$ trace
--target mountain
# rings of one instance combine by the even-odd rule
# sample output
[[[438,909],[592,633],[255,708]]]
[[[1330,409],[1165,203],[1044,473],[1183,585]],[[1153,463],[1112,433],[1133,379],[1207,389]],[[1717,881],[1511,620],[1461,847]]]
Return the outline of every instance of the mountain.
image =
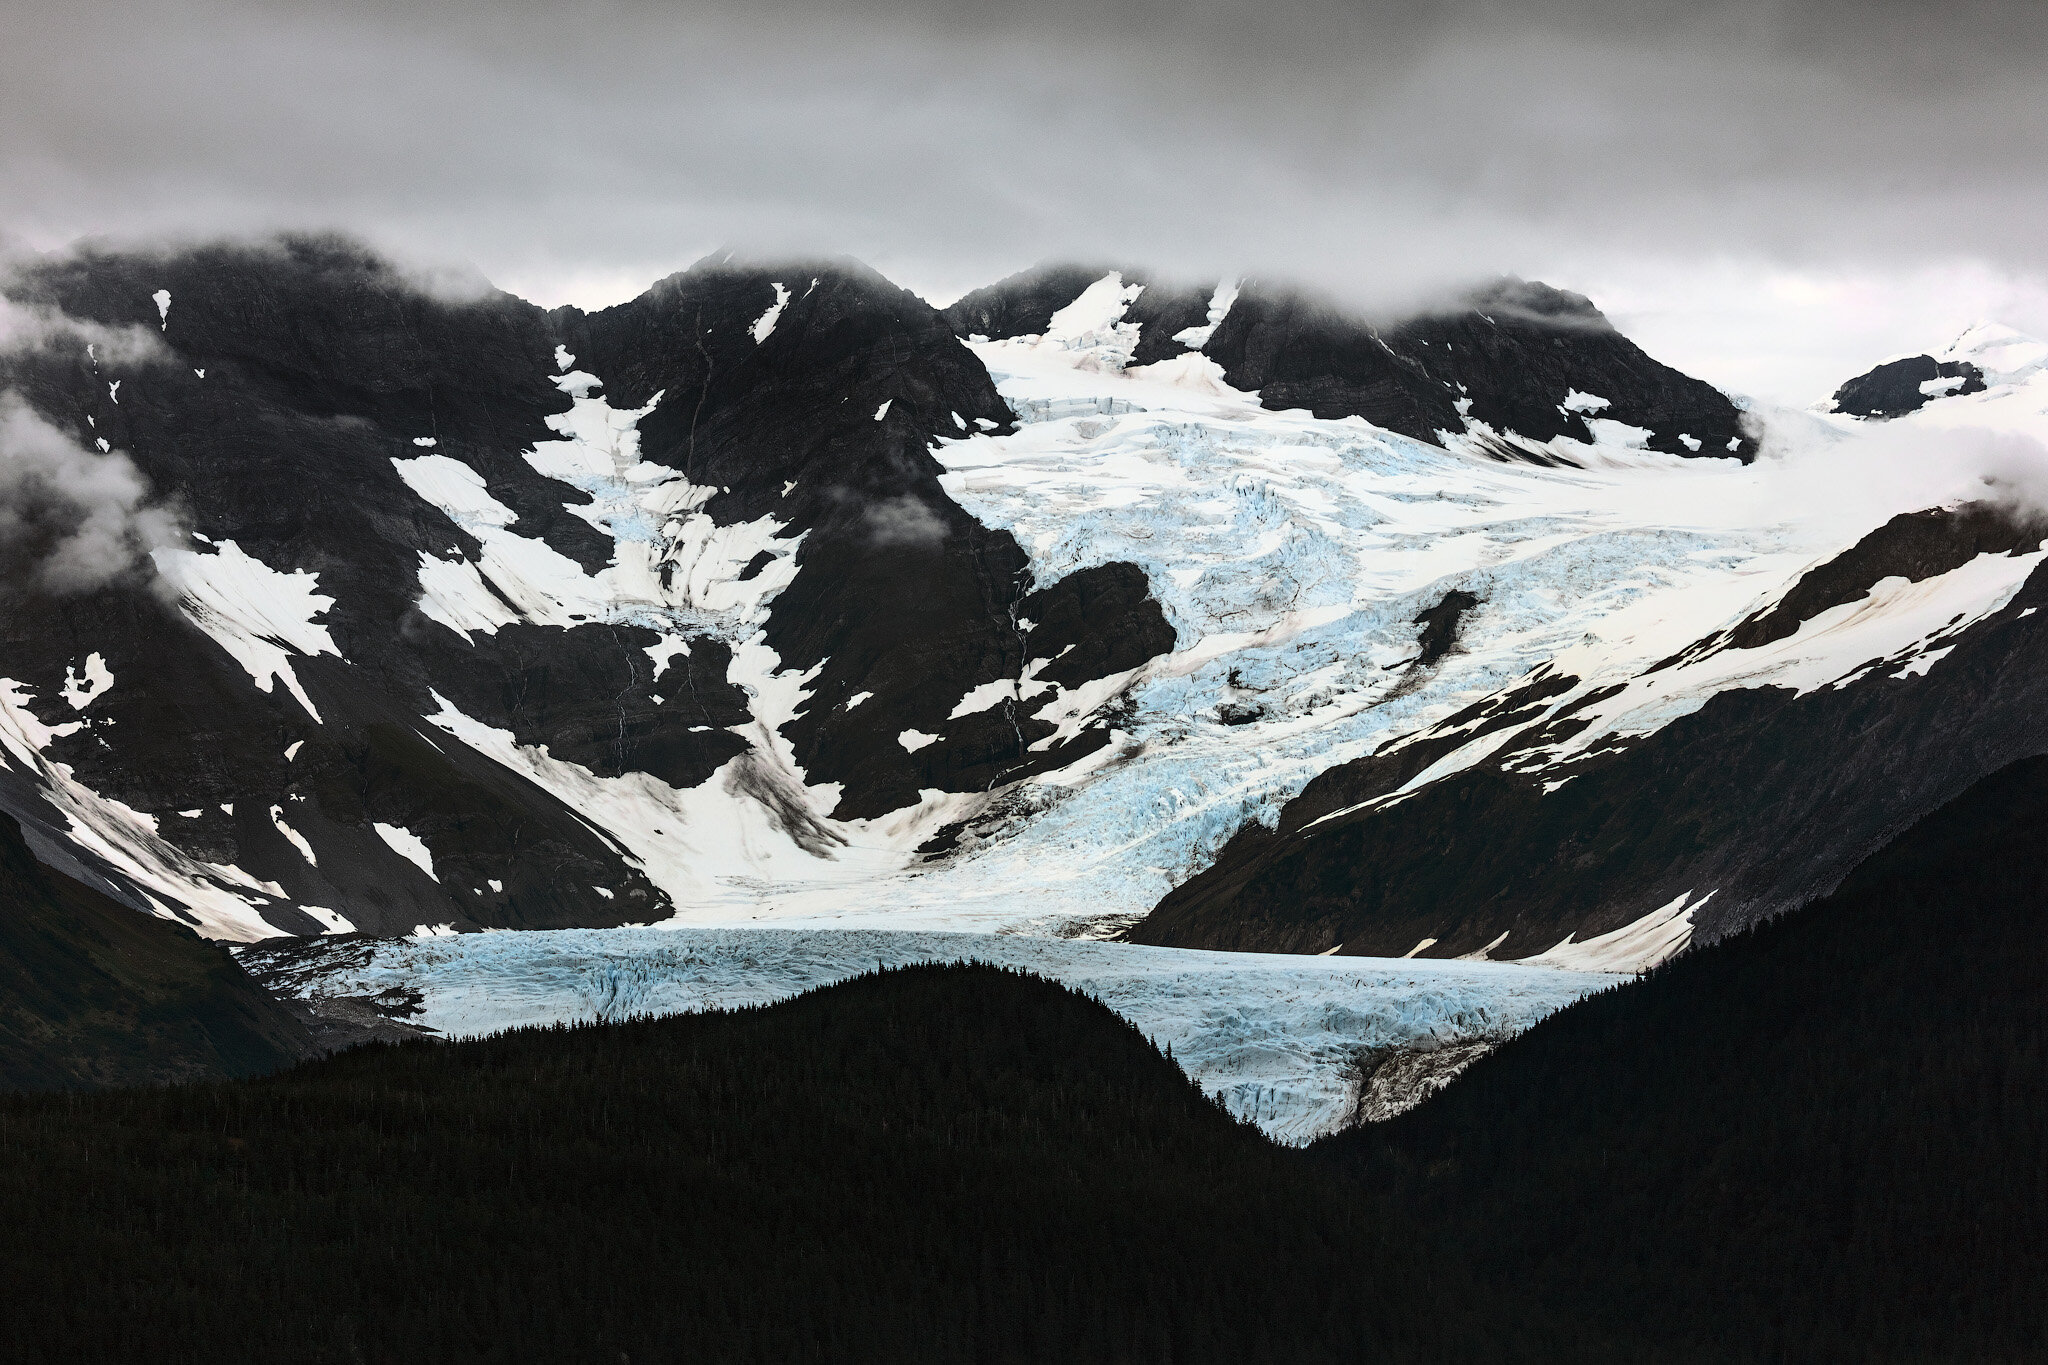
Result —
[[[2038,438],[2048,433],[2048,344],[1999,324],[1980,321],[1936,353],[1894,358],[1842,384],[1827,406],[1829,411],[1859,418],[1880,420],[1913,417],[1916,425],[1967,425],[2028,432]]]
[[[2035,1213],[2048,1198],[2048,985],[2039,954],[2048,930],[2048,867],[2039,832],[2048,815],[2048,758],[2029,758],[1984,777],[1861,863],[1830,896],[1567,1008],[1473,1065],[1460,1082],[1405,1116],[1322,1144],[1333,1169],[1387,1191],[1489,1280],[1516,1283],[1624,1358],[1743,1360],[2022,1360],[2048,1352],[2048,1240]]]
[[[182,925],[139,914],[39,862],[13,822],[0,818],[0,1058],[0,1090],[70,1089],[136,1085],[264,1073],[311,1054],[314,1044],[298,1021],[245,974],[222,946],[206,942]]]
[[[2048,667],[2048,631],[2035,616],[2048,599],[2048,577],[2038,573],[2048,522],[1988,504],[1900,514],[1747,615],[1625,679],[1578,675],[1555,662],[1427,728],[1322,774],[1282,811],[1276,829],[1247,825],[1207,870],[1176,888],[1130,936],[1142,942],[1265,950],[1529,957],[1584,967],[1652,960],[1787,910],[1826,890],[1890,834],[2011,759],[2048,750],[2043,669]]]
[[[1074,760],[1107,740],[1097,724],[1064,733],[999,705],[951,717],[956,698],[1036,668],[1079,686],[1174,643],[1140,576],[1116,563],[1040,584],[1012,538],[977,524],[939,490],[934,435],[1010,422],[985,373],[929,307],[857,265],[817,266],[783,286],[766,272],[710,261],[604,314],[547,313],[500,293],[439,297],[346,242],[297,240],[146,256],[82,253],[33,267],[13,286],[18,303],[61,321],[53,340],[5,357],[16,437],[155,490],[154,523],[178,529],[90,582],[57,584],[33,561],[11,574],[8,808],[52,841],[89,828],[78,858],[107,893],[230,938],[330,931],[622,924],[663,918],[751,838],[800,860],[831,859],[872,818],[896,811],[895,843],[916,845],[919,804]]]
[[[1560,437],[1593,443],[1596,430],[1639,430],[1643,447],[1679,455],[1756,455],[1757,445],[1732,400],[1711,386],[1658,363],[1621,335],[1586,297],[1540,284],[1504,278],[1432,311],[1378,325],[1309,294],[1237,280],[1195,291],[1163,285],[1144,273],[1059,267],[1028,271],[962,297],[945,314],[961,335],[998,340],[1048,332],[1054,314],[1095,293],[1080,311],[1127,299],[1120,325],[1135,328],[1129,363],[1140,367],[1194,352],[1215,359],[1230,387],[1251,392],[1270,410],[1305,409],[1324,420],[1356,417],[1427,443],[1468,434],[1502,456],[1547,461],[1561,457],[1541,446]]]
[[[1050,982],[986,967],[934,966],[872,974],[765,1009],[581,1028],[529,1030],[466,1043],[371,1046],[257,1082],[70,1098],[0,1096],[9,1156],[0,1166],[0,1270],[11,1290],[0,1349],[21,1360],[148,1356],[165,1361],[437,1359],[1327,1361],[1557,1358],[1571,1331],[1529,1322],[1513,1292],[1480,1291],[1367,1188],[1338,1183],[1219,1111],[1127,1022]]]
[[[1465,311],[1396,326],[1402,392],[1434,414],[1460,384],[1474,420],[1410,440],[1355,404],[1340,419],[1280,406],[1291,382],[1365,392],[1349,356],[1385,353],[1372,326],[1253,286],[1174,292],[1061,269],[993,287],[940,312],[852,261],[767,266],[711,257],[615,309],[544,311],[481,284],[415,276],[342,239],[300,238],[162,251],[84,248],[31,262],[9,277],[10,341],[0,356],[3,434],[24,462],[0,496],[26,533],[8,538],[0,801],[36,846],[104,895],[229,940],[350,931],[397,934],[841,913],[846,904],[994,905],[1005,920],[1133,919],[1240,822],[1329,764],[1307,742],[1275,785],[1158,829],[1185,848],[1150,852],[1082,812],[1077,796],[1139,816],[1178,728],[1213,704],[1242,757],[1267,749],[1274,704],[1243,684],[1304,643],[1261,573],[1245,577],[1257,601],[1228,607],[1126,517],[1112,537],[1021,538],[1009,496],[1033,498],[1031,478],[992,489],[989,456],[1098,439],[1088,422],[1125,412],[1200,424],[1229,446],[1294,429],[1469,479],[1478,462],[1565,466],[1656,451],[1693,427],[1744,456],[1732,403],[1642,357],[1582,300],[1533,285],[1499,285]],[[1040,830],[1097,880],[1031,911],[1013,860],[1048,857]],[[1425,708],[1471,687],[1437,652],[1400,694]],[[1411,615],[1481,594],[1425,579],[1394,594]],[[1262,367],[1276,375],[1263,399],[1230,384]],[[1046,330],[963,345],[957,329]],[[1193,476],[1219,492],[1241,477],[1221,465]],[[1267,512],[1229,532],[1271,542]]]
[[[1621,665],[1604,643],[1564,651],[1473,703],[1320,774],[1268,824],[1247,823],[1207,868],[1173,888],[1129,937],[1144,943],[1275,951],[1487,956],[1586,968],[1642,966],[1791,909],[1824,892],[1889,837],[2005,763],[2048,750],[2038,677],[2047,643],[2036,615],[2048,592],[2039,568],[2048,517],[2028,488],[2024,451],[1951,446],[1948,433],[1983,427],[1971,443],[2046,430],[2048,346],[1985,323],[1936,355],[1884,364],[1842,386],[1830,424],[1808,432],[1791,413],[1777,419],[1817,449],[1784,460],[1838,478],[1863,431],[1879,428],[1913,462],[1957,474],[1928,481],[1905,464],[1862,473],[1902,509],[1836,552],[1818,557],[1661,656]],[[1894,375],[1966,366],[1972,382],[1929,381],[1913,405],[1880,398]]]
[[[2036,751],[2039,529],[2022,506],[1939,459],[1895,480],[1843,475],[1871,423],[1807,414],[1814,453],[1757,461],[1753,412],[1644,356],[1580,296],[1505,280],[1429,315],[1379,323],[1256,281],[1190,289],[1118,270],[1040,269],[935,309],[858,264],[705,260],[615,309],[545,311],[485,286],[418,277],[342,240],[297,238],[161,252],[75,251],[30,263],[7,283],[15,337],[0,356],[0,432],[25,463],[0,500],[30,533],[10,537],[0,799],[38,853],[110,898],[226,938],[771,921],[1071,933],[1210,947],[1508,958],[1627,971],[1820,893],[1892,833],[2007,760]],[[2023,341],[1982,330],[1969,345],[1988,386],[1882,425],[1889,433],[2029,391]],[[1857,497],[1813,496],[1849,476]]]

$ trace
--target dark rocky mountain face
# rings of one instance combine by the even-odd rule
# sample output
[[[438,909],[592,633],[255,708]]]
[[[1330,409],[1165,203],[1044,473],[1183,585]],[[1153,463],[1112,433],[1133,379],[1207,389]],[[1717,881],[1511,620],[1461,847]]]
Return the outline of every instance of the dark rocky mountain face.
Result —
[[[1547,666],[1421,733],[1324,773],[1284,808],[1276,829],[1248,825],[1210,868],[1174,890],[1129,937],[1139,942],[1258,950],[1396,955],[1523,957],[1625,928],[1680,899],[1692,900],[1692,941],[1708,941],[1821,895],[1886,838],[2003,764],[2047,751],[2048,579],[2036,568],[1998,611],[1928,637],[1926,663],[1874,660],[1842,681],[1809,690],[1738,684],[1715,692],[1689,714],[1638,738],[1614,734],[1564,764],[1541,762],[1625,686],[1591,689]],[[1721,659],[1740,676],[1738,656],[1784,639],[1828,609],[1865,601],[1881,579],[1926,582],[1979,561],[2036,551],[2048,528],[1983,505],[1901,516],[1800,578],[1776,604],[1654,666],[1645,678]],[[1507,731],[1502,746],[1467,767],[1410,787],[1433,763]]]
[[[811,781],[844,784],[835,816],[866,818],[917,802],[919,789],[978,790],[1037,769],[1058,767],[1107,738],[1100,727],[1084,738],[1030,753],[1055,727],[1001,706],[952,720],[950,710],[973,687],[1017,678],[1043,651],[1020,623],[1049,619],[1022,606],[1034,587],[1027,558],[1008,534],[983,528],[942,491],[932,442],[973,429],[1007,430],[1012,419],[985,371],[931,307],[864,268],[842,263],[774,271],[709,264],[665,281],[634,302],[593,315],[562,313],[555,319],[578,364],[601,376],[614,404],[637,407],[664,395],[642,426],[642,457],[719,490],[704,509],[720,525],[777,517],[781,539],[801,539],[795,578],[775,597],[766,622],[767,641],[787,669],[817,670],[807,709],[784,730]],[[1172,648],[1172,632],[1142,589],[1111,618],[1085,626],[1075,613],[1101,576],[1129,582],[1129,565],[1048,587],[1068,635],[1061,649],[1097,628],[1090,652],[1104,676]],[[769,332],[758,341],[749,328],[780,295],[788,293]],[[908,752],[897,737],[908,729],[939,738]]]
[[[57,587],[18,565],[0,621],[20,705],[45,737],[10,748],[0,794],[40,852],[121,901],[251,933],[321,933],[338,913],[357,929],[598,926],[663,918],[669,904],[626,847],[514,754],[536,752],[598,780],[640,773],[683,791],[718,774],[804,840],[811,837],[778,746],[787,742],[809,783],[840,783],[837,816],[875,815],[917,802],[920,790],[975,791],[1104,741],[1102,726],[1032,752],[1053,730],[997,707],[951,719],[961,695],[1065,649],[1064,668],[1126,669],[1173,643],[1139,573],[1115,564],[1042,585],[1014,541],[967,516],[939,487],[931,440],[1010,421],[984,372],[931,307],[852,264],[769,271],[707,262],[615,310],[552,314],[488,289],[450,298],[344,241],[294,240],[154,255],[86,251],[31,266],[8,287],[14,299],[73,330],[0,356],[0,390],[17,395],[37,439],[69,449],[76,464],[110,450],[150,494],[156,539],[92,582]],[[736,673],[734,654],[758,628],[779,672],[807,683],[791,714],[761,710],[757,675]],[[754,582],[773,605],[743,630],[702,603],[693,573],[720,589]],[[140,814],[96,840],[74,837],[95,794]],[[684,490],[665,522],[612,494],[644,486]],[[427,718],[455,714],[506,740],[489,754]],[[621,545],[645,546],[650,588],[620,590]],[[728,571],[709,559],[722,534],[753,536],[760,549]],[[633,471],[562,466],[623,455],[636,415],[640,447]],[[193,916],[171,887],[197,886],[214,907]],[[897,740],[908,729],[937,737],[913,752]]]
[[[0,817],[0,1030],[0,1090],[59,1089],[134,1085],[260,1074],[310,1054],[313,1043],[297,1020],[250,979],[222,946],[206,942],[182,926],[138,913],[38,862],[14,822]]]
[[[1045,333],[1054,313],[1072,303],[1087,288],[1114,270],[1126,281],[1145,285],[1122,318],[1141,329],[1130,363],[1143,366],[1184,354],[1190,347],[1177,338],[1180,332],[1205,325],[1214,291],[1163,282],[1146,271],[1127,268],[1061,265],[1034,268],[967,294],[945,309],[943,314],[957,335],[995,340]]]
[[[477,540],[411,491],[393,463],[431,449],[476,469],[485,488],[552,548],[586,567],[604,562],[607,543],[521,460],[568,401],[548,383],[552,350],[544,314],[504,295],[448,303],[428,296],[387,266],[343,244],[304,241],[153,256],[80,255],[30,272],[20,293],[79,320],[158,333],[161,351],[145,361],[102,365],[75,346],[12,355],[0,381],[81,446],[105,439],[174,504],[192,540],[170,550],[219,583],[215,608],[248,613],[243,633],[262,641],[282,576],[303,572],[332,604],[317,618],[328,647],[295,652],[287,665],[305,702],[276,674],[260,682],[170,603],[179,594],[148,562],[90,592],[18,595],[4,615],[10,675],[26,685],[46,723],[79,722],[47,751],[89,789],[152,816],[166,845],[152,859],[239,867],[242,880],[183,868],[250,902],[280,932],[319,932],[326,926],[295,905],[342,907],[356,928],[399,933],[425,923],[538,927],[644,919],[656,901],[646,881],[559,799],[424,724],[437,690],[530,742],[561,742],[555,721],[572,676],[655,636],[594,625],[563,631],[547,666],[519,656],[517,636],[472,644],[418,612],[421,564],[479,558]],[[33,826],[64,828],[19,762],[9,780],[10,807]],[[83,709],[62,700],[65,678],[95,653],[115,681]],[[430,876],[373,833],[376,822],[415,833],[437,859]],[[87,857],[88,870],[121,899],[148,906],[150,894],[112,862]],[[716,719],[682,689],[689,723]],[[310,860],[281,832],[280,819],[314,850]],[[617,882],[618,900],[603,902],[588,888]],[[168,290],[173,307],[159,319],[154,291]]]
[[[1624,336],[1583,296],[1509,278],[1472,293],[1456,307],[1379,325],[1310,295],[1245,283],[1199,349],[1220,364],[1229,385],[1257,393],[1269,409],[1305,408],[1321,419],[1358,418],[1428,443],[1474,431],[1503,456],[1549,460],[1528,445],[1565,437],[1590,443],[1596,436],[1588,421],[1613,421],[1644,430],[1647,447],[1675,455],[1754,457],[1757,447],[1735,404],[1720,391],[1654,360]],[[1107,271],[1055,265],[1023,273],[959,299],[945,314],[958,333],[998,339],[1044,332],[1052,316]],[[1134,366],[1171,358],[1191,349],[1175,335],[1206,323],[1213,292],[1160,284],[1141,272],[1123,271],[1124,280],[1146,286],[1124,318],[1141,326]]]
[[[1985,391],[1987,387],[1982,369],[1968,361],[1938,361],[1926,354],[1884,363],[1844,383],[1833,395],[1832,410],[1849,415],[1876,418],[1894,418],[1918,410],[1938,396],[1961,396]]]

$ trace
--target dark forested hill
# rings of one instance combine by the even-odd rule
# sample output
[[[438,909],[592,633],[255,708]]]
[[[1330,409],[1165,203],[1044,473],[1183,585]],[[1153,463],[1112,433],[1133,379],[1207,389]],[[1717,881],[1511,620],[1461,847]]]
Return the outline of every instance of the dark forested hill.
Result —
[[[2022,1360],[2048,1357],[2048,928],[2048,759],[2036,757],[1989,776],[1870,858],[1823,902],[1702,950],[1564,1011],[1479,1063],[1440,1097],[1389,1124],[1327,1141],[1321,1154],[1400,1199],[1487,1276],[1518,1284],[1636,1358],[1719,1360]]]
[[[273,1069],[308,1053],[312,1043],[297,1020],[249,979],[225,950],[175,923],[137,913],[37,861],[14,821],[0,814],[0,1090],[126,1085],[250,1074]]]
[[[501,1036],[484,1042],[370,1047],[257,1081],[51,1100],[0,1098],[1,1354],[11,1359],[726,1361],[977,1360],[1274,1361],[1542,1358],[1559,1347],[1427,1253],[1375,1195],[1324,1176],[1213,1106],[1127,1022],[1043,980],[986,968],[927,967],[868,977],[763,1010]]]
[[[1126,1022],[1048,983],[987,968],[907,968],[747,1012],[363,1049],[261,1080],[96,1095],[0,1098],[0,1273],[12,1291],[0,1352],[33,1359],[379,1359],[1588,1360],[2026,1360],[2048,1351],[2048,1162],[2048,857],[2048,758],[1998,772],[1893,841],[1822,902],[1694,953],[1540,1024],[1411,1115],[1297,1153],[1275,1148],[1208,1102]]]

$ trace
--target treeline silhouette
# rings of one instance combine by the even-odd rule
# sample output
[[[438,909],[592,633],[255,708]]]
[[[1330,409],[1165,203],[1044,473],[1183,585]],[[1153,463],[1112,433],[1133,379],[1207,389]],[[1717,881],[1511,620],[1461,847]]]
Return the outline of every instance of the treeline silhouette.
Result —
[[[1430,1256],[1370,1192],[1326,1176],[1221,1111],[1125,1020],[1051,982],[984,966],[905,968],[741,1013],[516,1032],[476,1042],[370,1045],[266,1079],[103,1094],[0,1097],[0,1355],[49,1360],[760,1361],[939,1360],[1296,1361],[1542,1358],[1547,1343]]]
[[[1725,1361],[2048,1359],[2048,759],[2034,758],[1993,774],[1868,858],[1832,896],[1562,1011],[1474,1066],[1437,1099],[1391,1122],[1323,1142],[1316,1154],[1391,1194],[1484,1280],[1516,1283],[1609,1347],[1644,1358]]]
[[[1413,1114],[1297,1152],[1277,1148],[1210,1102],[1125,1020],[1045,980],[983,966],[915,967],[865,977],[771,1007],[725,1014],[522,1032],[469,1043],[374,1045],[262,1079],[104,1093],[0,1096],[0,1354],[28,1360],[582,1361],[1107,1360],[2022,1361],[2048,1359],[2048,849],[2048,758],[1999,772],[1898,837],[1824,901],[1573,1006],[1501,1049]]]

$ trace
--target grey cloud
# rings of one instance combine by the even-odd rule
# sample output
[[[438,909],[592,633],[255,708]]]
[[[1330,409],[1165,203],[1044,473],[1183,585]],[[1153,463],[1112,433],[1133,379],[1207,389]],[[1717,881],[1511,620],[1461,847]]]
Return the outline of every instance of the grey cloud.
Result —
[[[148,481],[123,453],[88,451],[32,410],[14,393],[0,393],[0,585],[31,585],[58,595],[90,591],[131,575],[154,577],[147,558],[151,550],[183,543],[183,529],[176,511],[154,499]]]
[[[938,299],[1048,256],[1135,260],[1187,275],[1288,275],[1370,305],[1402,305],[1450,283],[1505,271],[1572,283],[1618,257],[1896,263],[1965,255],[2023,271],[2048,271],[2044,29],[2032,0],[1935,5],[1904,0],[1411,0],[1403,5],[1335,0],[1027,0],[1009,4],[895,0],[847,6],[511,1],[485,9],[376,1],[348,7],[187,0],[123,14],[120,7],[47,6],[14,20],[0,66],[13,109],[0,161],[0,220],[46,245],[86,231],[344,226],[409,255],[471,258],[499,283],[537,295],[626,291],[720,244],[766,253],[851,252]]]
[[[2048,527],[2048,450],[2038,441],[2020,434],[1973,432],[1960,437],[1969,442],[1988,500],[2010,509],[2017,517]]]
[[[0,294],[0,354],[67,347],[78,351],[90,347],[95,358],[115,365],[167,361],[170,353],[157,334],[139,326],[113,327],[71,317],[46,305],[22,303]]]
[[[906,494],[864,508],[863,516],[871,543],[878,547],[933,547],[943,542],[947,534],[945,523],[930,506],[914,495]]]

